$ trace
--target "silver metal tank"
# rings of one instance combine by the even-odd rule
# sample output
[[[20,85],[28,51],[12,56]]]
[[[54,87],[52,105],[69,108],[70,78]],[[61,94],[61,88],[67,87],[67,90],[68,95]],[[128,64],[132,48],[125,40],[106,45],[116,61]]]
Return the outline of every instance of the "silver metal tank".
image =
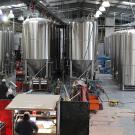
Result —
[[[75,72],[79,74],[76,76],[80,75],[87,70],[91,68],[92,71],[93,69],[92,61],[96,60],[95,59],[97,47],[96,45],[97,35],[97,23],[93,21],[87,21],[85,22],[73,22],[72,25],[72,37],[71,54],[72,66],[73,72]]]
[[[23,24],[23,42],[24,54],[24,58],[27,59],[36,59],[34,60],[40,59],[38,60],[46,59],[50,59],[50,22],[47,20],[43,18],[29,18],[31,19],[26,19]]]
[[[22,40],[23,48],[23,52],[24,58],[26,62],[25,63],[25,70],[28,70],[28,74],[31,76],[35,76],[36,74],[43,77],[48,77],[50,71],[49,70],[50,66],[48,61],[50,60],[50,52],[51,30],[51,24],[49,21],[49,20],[42,18],[29,18],[31,19],[26,19],[23,24],[23,36]]]
[[[128,86],[130,85],[133,86],[131,85],[135,86],[135,59],[134,61],[135,55],[135,30],[129,30],[128,32],[127,30],[126,37],[126,45],[123,52],[124,52],[125,56],[123,57],[126,58],[122,60],[124,60],[123,64],[124,62],[123,69],[123,75],[124,73],[123,83]]]
[[[95,46],[95,42],[96,32],[96,28],[97,26],[95,22],[91,22],[87,21],[88,22],[73,22],[72,25],[72,60],[94,60],[94,56],[95,50],[94,52]]]
[[[110,36],[111,40],[110,45],[111,43],[112,54],[111,52],[112,64],[112,70],[114,71],[113,74],[118,74],[118,78],[116,78],[119,83],[120,81],[123,91],[126,87],[126,89],[131,89],[131,88],[135,89],[135,59],[134,61],[135,55],[135,30],[133,29],[129,30],[124,30],[116,32],[111,35]],[[108,36],[107,38],[109,38]]]
[[[2,39],[2,31],[0,31],[0,66],[2,71],[2,66],[3,56],[3,52],[2,54],[3,50],[3,48],[2,44],[3,46]]]
[[[7,74],[11,73],[14,56],[13,52],[14,44],[14,35],[12,31],[0,31],[0,71],[1,71]]]

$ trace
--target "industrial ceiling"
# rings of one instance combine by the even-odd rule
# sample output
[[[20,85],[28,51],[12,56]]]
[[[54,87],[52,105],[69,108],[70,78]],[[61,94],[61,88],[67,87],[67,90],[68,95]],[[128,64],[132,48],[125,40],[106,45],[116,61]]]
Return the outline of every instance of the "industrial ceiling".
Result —
[[[68,21],[76,19],[84,19],[89,18],[95,14],[95,13],[101,5],[102,1],[103,0],[4,0],[0,0],[0,8],[1,8],[6,11],[8,9],[12,9],[16,16],[22,15],[26,16],[31,13],[29,11],[34,12],[31,8],[34,4],[34,10],[37,9],[41,14],[46,15],[49,17],[52,17],[52,19],[58,19],[66,21]],[[124,0],[124,3],[123,0],[109,0],[111,5],[109,8],[107,8],[106,12],[103,13],[102,17],[113,17],[121,19],[125,19],[133,21],[135,14],[135,0]],[[22,4],[22,6],[18,7],[12,6],[16,4],[20,4],[20,3]],[[6,5],[8,7],[5,9],[2,7]],[[22,3],[26,3],[23,5]]]

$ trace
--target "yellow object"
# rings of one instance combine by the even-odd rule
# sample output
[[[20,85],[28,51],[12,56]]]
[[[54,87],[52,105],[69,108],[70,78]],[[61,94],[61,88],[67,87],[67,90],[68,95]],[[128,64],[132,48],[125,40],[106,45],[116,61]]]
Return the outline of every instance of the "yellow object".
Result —
[[[112,107],[117,106],[119,103],[119,101],[117,100],[109,100],[109,106]]]

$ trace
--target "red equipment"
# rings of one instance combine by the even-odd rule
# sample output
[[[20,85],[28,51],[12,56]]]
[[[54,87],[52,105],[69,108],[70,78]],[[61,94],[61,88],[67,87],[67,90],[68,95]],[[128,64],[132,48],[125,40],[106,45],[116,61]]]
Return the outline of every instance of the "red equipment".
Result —
[[[94,111],[101,110],[103,108],[102,105],[102,104],[97,96],[90,95],[90,93],[89,93],[87,85],[85,84],[86,85],[82,85],[81,88],[81,101],[85,102],[89,102],[90,104],[90,111]]]
[[[6,135],[12,135],[13,131],[12,116],[12,111],[6,110],[5,109],[7,105],[12,101],[10,100],[6,100],[2,99],[4,100],[0,100],[0,121],[4,122],[5,123],[6,131]]]

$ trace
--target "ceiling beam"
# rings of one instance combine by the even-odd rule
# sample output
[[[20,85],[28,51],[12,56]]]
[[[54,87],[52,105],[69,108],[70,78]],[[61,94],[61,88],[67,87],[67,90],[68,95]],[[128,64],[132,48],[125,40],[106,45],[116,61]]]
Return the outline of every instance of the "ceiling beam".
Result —
[[[56,21],[57,21],[62,24],[65,24],[65,21],[64,23],[60,16],[58,16],[55,14],[50,10],[43,4],[39,1],[35,4],[36,9],[40,11],[39,12],[43,13],[43,11],[46,15],[47,16],[51,18]],[[20,0],[22,1],[28,5],[31,3],[31,0]]]

